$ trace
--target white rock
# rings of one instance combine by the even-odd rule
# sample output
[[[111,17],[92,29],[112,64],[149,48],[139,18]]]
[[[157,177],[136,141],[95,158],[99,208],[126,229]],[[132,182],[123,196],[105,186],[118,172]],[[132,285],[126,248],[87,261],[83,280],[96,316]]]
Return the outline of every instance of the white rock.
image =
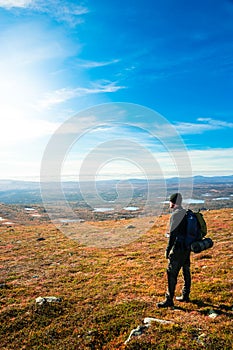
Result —
[[[61,300],[61,298],[53,297],[40,297],[36,298],[36,303],[40,305],[47,303],[58,302],[62,301]]]
[[[150,325],[151,325],[152,322],[158,322],[162,324],[171,324],[174,322],[170,321],[169,321],[161,319],[155,318],[148,317],[144,318],[144,323]]]
[[[129,341],[130,341],[132,337],[137,336],[138,336],[142,335],[144,331],[149,325],[147,325],[143,326],[141,325],[131,331],[129,336],[125,342],[126,345]]]
[[[210,310],[209,315],[210,318],[215,318],[219,315],[213,310]]]
[[[142,335],[145,330],[150,327],[152,322],[158,322],[162,324],[170,324],[174,322],[170,321],[169,321],[156,318],[149,317],[145,317],[143,323],[144,321],[144,325],[140,325],[136,328],[131,331],[129,336],[125,342],[124,344],[127,344],[131,339],[133,337]]]

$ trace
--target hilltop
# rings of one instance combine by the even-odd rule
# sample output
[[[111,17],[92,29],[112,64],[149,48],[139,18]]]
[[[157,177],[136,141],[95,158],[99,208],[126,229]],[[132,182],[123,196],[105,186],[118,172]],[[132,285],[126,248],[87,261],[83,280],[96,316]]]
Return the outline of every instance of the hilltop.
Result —
[[[166,262],[164,258],[164,250],[167,242],[165,237],[168,215],[153,218],[154,222],[149,231],[129,244],[107,249],[84,246],[77,241],[68,238],[48,222],[31,225],[0,225],[1,260],[0,265],[1,321],[0,344],[5,350],[20,349],[58,349],[62,350],[103,349],[149,350],[154,349],[187,349],[230,350],[233,340],[233,327],[232,323],[233,309],[232,291],[233,273],[232,269],[233,247],[233,209],[210,210],[204,213],[208,225],[209,235],[215,242],[213,249],[192,256],[192,269],[193,283],[190,303],[183,305],[176,303],[175,309],[156,309],[156,303],[163,299],[166,286]],[[152,317],[172,322],[168,324],[154,323],[141,335],[124,344],[132,329],[142,324],[145,317]],[[36,298],[50,296],[59,298],[57,302],[42,305],[36,304]],[[111,226],[111,221],[98,222],[98,227]],[[181,278],[177,287],[177,295],[181,289]],[[131,219],[123,221],[130,225]],[[141,218],[142,221],[149,218]]]

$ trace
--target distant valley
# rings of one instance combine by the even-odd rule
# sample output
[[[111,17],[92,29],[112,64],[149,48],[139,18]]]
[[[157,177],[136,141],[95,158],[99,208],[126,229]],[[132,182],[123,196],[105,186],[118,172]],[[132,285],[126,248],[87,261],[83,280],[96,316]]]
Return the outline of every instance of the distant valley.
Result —
[[[195,209],[209,210],[233,207],[233,176],[208,177],[196,176],[197,177],[184,179],[172,178],[164,180],[150,180],[150,181],[135,179],[121,181],[113,180],[96,182],[95,187],[88,182],[80,184],[77,182],[64,182],[60,185],[65,197],[61,199],[54,190],[54,185],[46,184],[47,191],[45,201],[42,199],[40,186],[40,182],[34,182],[7,180],[0,180],[0,225],[8,225],[16,223],[25,224],[36,224],[49,221],[50,219],[47,212],[52,210],[56,213],[54,217],[62,222],[79,220],[92,221],[127,219],[142,216],[153,216],[162,213],[169,213],[167,202],[170,194],[177,191],[181,191],[184,197],[184,207],[189,207]],[[72,210],[72,214],[65,211],[62,199]],[[49,200],[49,208],[46,202]]]

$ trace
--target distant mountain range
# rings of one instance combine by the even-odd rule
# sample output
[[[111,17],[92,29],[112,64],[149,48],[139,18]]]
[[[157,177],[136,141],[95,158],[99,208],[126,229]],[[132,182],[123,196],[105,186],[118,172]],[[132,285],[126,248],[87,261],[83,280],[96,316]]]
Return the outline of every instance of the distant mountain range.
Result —
[[[220,184],[233,183],[233,175],[225,176],[215,176],[209,177],[197,175],[192,178],[183,178],[175,177],[166,179],[167,185],[173,185],[177,183],[182,180],[183,181],[187,180],[188,181],[193,180],[193,184],[215,184],[219,183]],[[19,190],[35,190],[40,189],[40,181],[24,181],[16,180],[4,179],[0,181],[0,191]],[[66,188],[72,188],[73,186],[77,186],[77,181],[64,181],[62,185]],[[147,180],[143,179],[129,179],[126,181],[133,183],[142,184],[147,183]],[[98,182],[102,184],[107,183],[116,183],[120,180],[102,180]],[[156,180],[149,180],[152,182],[164,182],[164,179],[158,179]]]
[[[225,176],[217,176],[207,177],[199,175],[192,178],[194,184],[205,184],[203,183],[210,184],[218,184],[216,183],[222,184],[229,183],[233,183],[233,175]],[[176,177],[177,178],[173,178],[167,179],[167,184],[172,184],[172,183],[180,181],[180,178]],[[185,181],[185,178],[183,178],[181,179]],[[190,179],[191,178],[186,178],[186,180]]]
[[[233,181],[233,175],[229,175],[231,176],[216,176],[210,177],[198,176],[194,176],[194,182],[198,183],[227,183],[225,182],[232,183]]]
[[[193,188],[193,199],[213,200],[215,206],[222,206],[222,200],[224,200],[225,206],[231,206],[233,195],[233,175],[230,176],[214,176],[212,177],[198,176],[183,178],[174,177],[174,178],[152,180],[138,179],[129,179],[124,181],[120,180],[112,180],[98,181],[94,186],[90,182],[66,181],[59,183],[46,183],[41,194],[40,182],[34,181],[0,180],[0,203],[26,205],[41,204],[45,201],[59,202],[63,197],[62,193],[65,195],[66,200],[76,204],[80,207],[87,207],[89,202],[94,200],[97,206],[100,197],[105,201],[112,202],[119,198],[124,201],[129,200],[133,200],[133,206],[143,206],[148,198],[148,193],[150,193],[150,198],[158,198],[158,203],[164,197],[164,193],[170,193],[182,190],[183,196],[190,196],[190,189]],[[57,191],[61,187],[62,192]]]

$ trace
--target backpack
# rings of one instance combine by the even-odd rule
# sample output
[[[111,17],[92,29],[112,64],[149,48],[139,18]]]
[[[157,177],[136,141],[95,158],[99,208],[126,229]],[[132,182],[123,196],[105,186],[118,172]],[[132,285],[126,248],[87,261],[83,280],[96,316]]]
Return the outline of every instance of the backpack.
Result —
[[[202,213],[199,211],[197,212],[195,212],[195,214],[197,218],[198,223],[200,232],[201,234],[201,238],[204,238],[207,234],[207,226],[204,218]]]
[[[193,212],[192,210],[188,209],[186,212],[186,229],[185,244],[186,248],[191,248],[192,243],[198,241],[200,241],[206,236],[207,232],[207,228],[206,223],[202,214],[203,213],[197,212]]]

